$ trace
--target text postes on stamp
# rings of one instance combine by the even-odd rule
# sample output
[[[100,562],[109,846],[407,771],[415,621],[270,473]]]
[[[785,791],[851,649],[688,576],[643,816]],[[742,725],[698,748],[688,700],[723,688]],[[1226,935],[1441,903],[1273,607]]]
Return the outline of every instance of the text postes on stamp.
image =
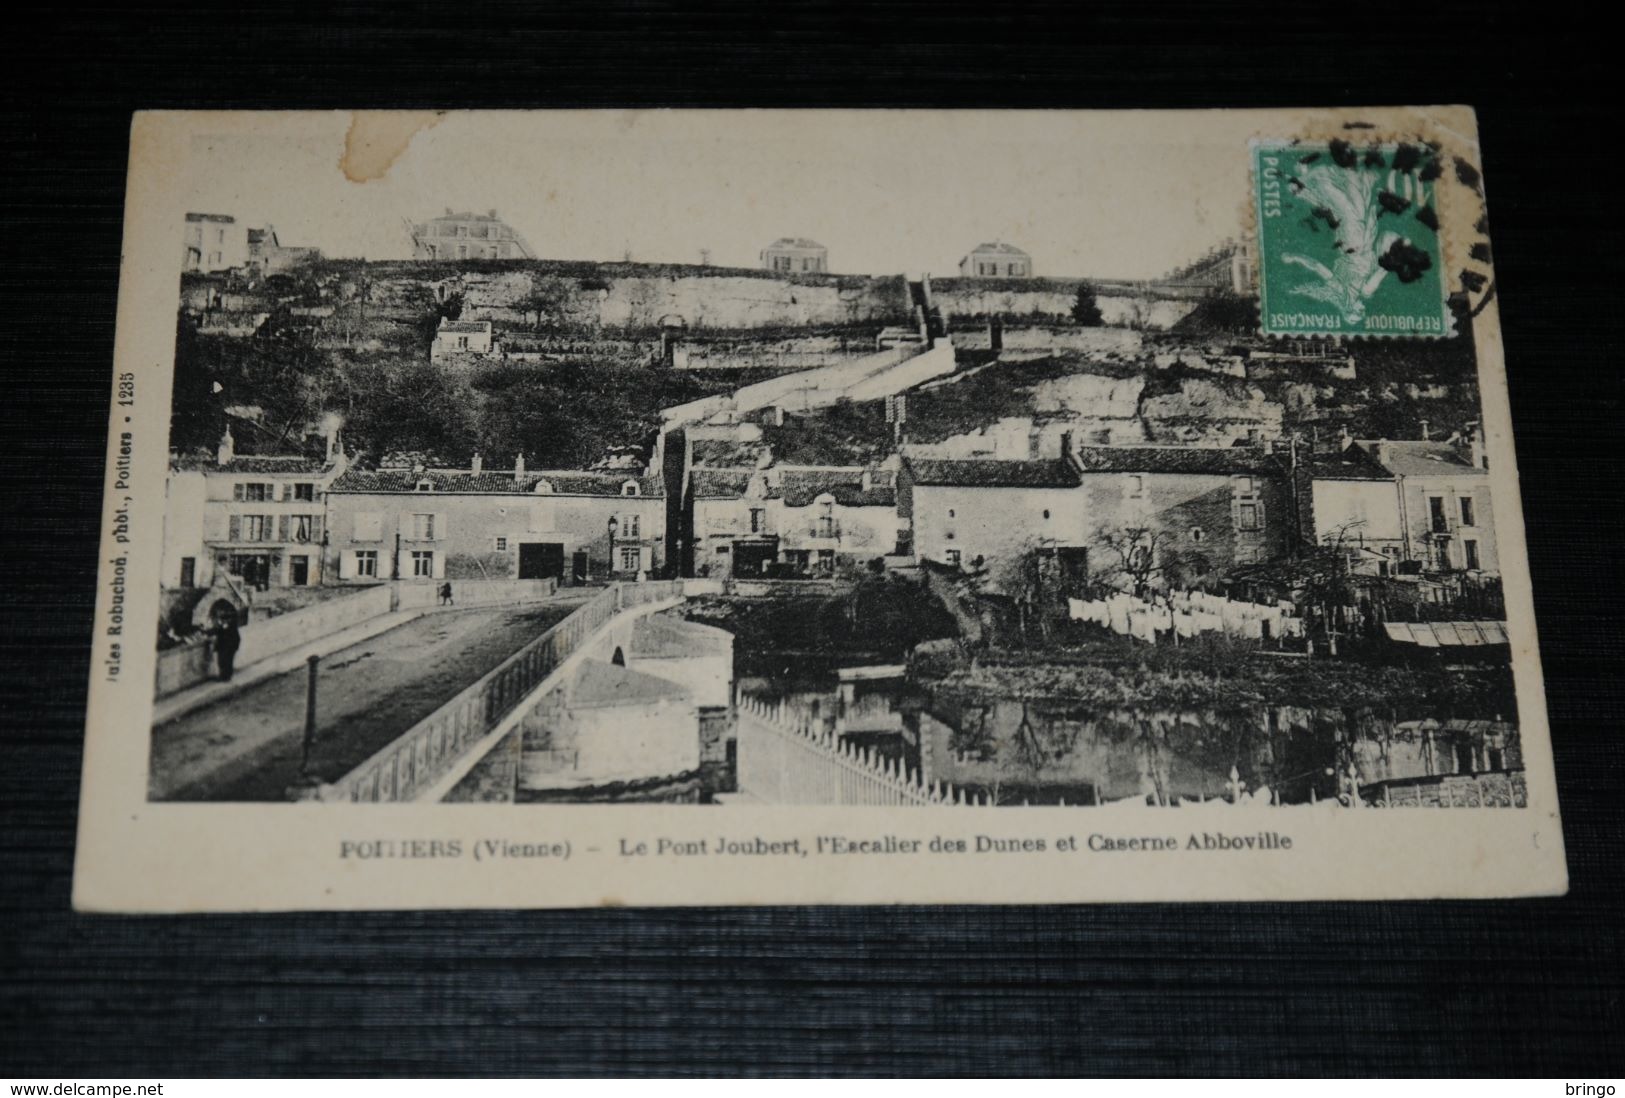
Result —
[[[1376,143],[1364,145],[1334,140],[1321,143],[1259,141],[1252,146],[1256,212],[1261,327],[1265,335],[1305,335],[1445,337],[1453,333],[1452,317],[1447,310],[1436,196],[1441,167],[1438,151],[1419,143]]]

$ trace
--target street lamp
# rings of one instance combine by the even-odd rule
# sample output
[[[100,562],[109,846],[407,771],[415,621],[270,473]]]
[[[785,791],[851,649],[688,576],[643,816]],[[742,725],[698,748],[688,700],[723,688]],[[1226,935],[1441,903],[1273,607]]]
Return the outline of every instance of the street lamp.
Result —
[[[615,569],[614,555],[615,551],[615,540],[619,525],[617,518],[612,515],[607,521],[608,541],[608,555],[609,559],[608,570],[612,577]]]

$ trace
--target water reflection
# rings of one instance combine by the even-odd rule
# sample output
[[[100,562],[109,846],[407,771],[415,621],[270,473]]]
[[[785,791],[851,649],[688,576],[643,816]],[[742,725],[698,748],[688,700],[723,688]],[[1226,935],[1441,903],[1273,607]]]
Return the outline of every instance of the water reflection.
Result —
[[[1092,804],[1138,800],[1161,805],[1240,798],[1287,805],[1350,799],[1356,790],[1362,804],[1523,804],[1522,762],[1516,725],[1495,713],[1447,719],[1365,709],[1314,709],[1280,706],[1239,709],[1091,709],[1074,703],[925,691],[898,677],[878,682],[838,683],[834,667],[783,677],[741,678],[742,692],[781,703],[808,723],[909,766],[929,783],[942,781],[1006,804]]]

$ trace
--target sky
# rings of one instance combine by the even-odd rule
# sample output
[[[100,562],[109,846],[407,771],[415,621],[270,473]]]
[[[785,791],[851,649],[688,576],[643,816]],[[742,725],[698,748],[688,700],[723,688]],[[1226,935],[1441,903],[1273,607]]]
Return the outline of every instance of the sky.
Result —
[[[1239,233],[1247,208],[1247,140],[1255,120],[1236,113],[902,112],[602,112],[455,113],[418,132],[385,172],[364,182],[351,181],[341,167],[352,116],[342,112],[232,118],[216,135],[197,138],[187,166],[191,210],[231,215],[252,226],[274,224],[283,245],[320,247],[327,255],[389,259],[410,257],[407,224],[454,210],[497,211],[543,258],[698,263],[704,249],[713,265],[755,267],[762,247],[782,236],[810,237],[829,248],[830,269],[839,273],[949,275],[976,243],[1001,239],[1030,252],[1037,275],[1142,278],[1161,275]]]

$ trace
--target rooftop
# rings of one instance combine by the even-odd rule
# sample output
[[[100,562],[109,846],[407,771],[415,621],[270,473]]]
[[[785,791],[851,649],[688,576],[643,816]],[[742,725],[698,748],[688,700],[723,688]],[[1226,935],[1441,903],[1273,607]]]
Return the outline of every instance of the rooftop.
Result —
[[[812,468],[784,468],[779,491],[787,507],[807,507],[826,493],[842,506],[873,506],[890,507],[896,504],[895,474],[889,470],[871,470],[871,485],[866,492],[863,487],[863,468],[820,469]]]
[[[222,465],[214,454],[192,454],[172,457],[171,468],[175,471],[196,471],[226,474],[281,475],[296,475],[307,476],[327,472],[332,467],[325,460],[301,455],[244,455],[235,457]]]
[[[235,224],[234,216],[209,213],[189,212],[185,216],[186,222],[215,222],[229,224]]]
[[[705,498],[722,499],[743,497],[755,472],[747,470],[734,470],[697,468],[691,471],[690,482],[693,498]]]
[[[1029,254],[1017,247],[1007,243],[994,241],[996,242],[983,243],[975,247],[969,254],[986,254],[990,253],[1024,257],[1030,258]]]
[[[512,470],[486,470],[476,473],[470,470],[429,468],[419,472],[407,469],[350,470],[335,480],[330,490],[338,494],[448,494],[622,496],[625,483],[629,480],[637,484],[639,497],[658,497],[663,495],[663,484],[658,476],[640,477],[628,472],[601,472],[540,470],[516,475]],[[538,491],[538,485],[545,481],[550,490]],[[418,483],[428,481],[429,489],[418,489]]]
[[[429,219],[431,222],[452,220],[461,221],[498,222],[502,220],[496,215],[496,210],[491,210],[485,213],[470,212],[455,212],[448,209],[443,214]]]
[[[786,238],[778,238],[770,245],[768,249],[796,249],[825,251],[825,247],[817,242],[806,238]]]
[[[1452,475],[1487,475],[1487,470],[1472,463],[1469,453],[1460,443],[1441,441],[1405,440],[1361,440],[1358,445],[1377,458],[1380,463],[1394,473],[1404,476]]]
[[[1214,447],[1138,447],[1082,446],[1074,451],[1082,472],[1130,472],[1219,475],[1278,472],[1281,468],[1278,460],[1267,448],[1250,446]]]
[[[1393,473],[1378,462],[1360,446],[1351,445],[1337,453],[1327,454],[1313,454],[1303,459],[1300,467],[1314,479],[1327,480],[1353,480],[1392,481]]]
[[[997,460],[983,459],[949,460],[905,459],[917,485],[925,486],[1068,488],[1076,487],[1081,483],[1077,470],[1069,463],[1061,459],[1041,460]]]
[[[462,334],[488,334],[491,330],[491,322],[487,320],[449,320],[443,319],[440,323],[438,331],[443,333]]]

